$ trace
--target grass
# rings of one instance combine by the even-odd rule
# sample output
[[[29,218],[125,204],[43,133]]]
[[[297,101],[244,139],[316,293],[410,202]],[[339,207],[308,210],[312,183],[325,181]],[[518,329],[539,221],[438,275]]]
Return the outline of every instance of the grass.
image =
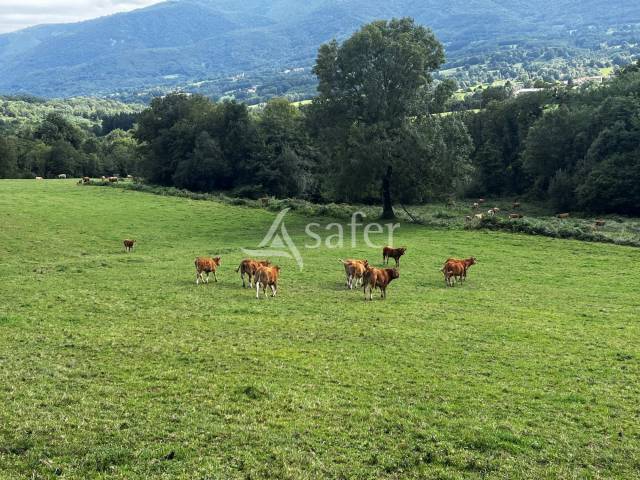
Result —
[[[302,250],[306,268],[301,273],[291,259],[279,259],[283,270],[279,298],[257,301],[233,271],[243,256],[240,247],[256,247],[277,214],[259,209],[110,188],[82,188],[69,181],[0,181],[0,460],[0,478],[230,479],[401,478],[635,478],[640,467],[638,306],[640,250],[627,247],[494,232],[438,229],[402,224],[395,241],[408,247],[399,279],[390,285],[387,301],[364,302],[362,292],[345,291],[339,257],[357,256],[379,264],[379,252],[368,247]],[[438,270],[446,257],[473,255],[479,257],[465,285],[447,289]],[[222,254],[220,283],[196,287],[192,262],[195,255]],[[304,225],[311,220],[325,224],[331,219],[306,217],[294,212],[285,221],[295,243],[304,244]],[[122,252],[121,239],[135,237],[139,243],[132,255]]]

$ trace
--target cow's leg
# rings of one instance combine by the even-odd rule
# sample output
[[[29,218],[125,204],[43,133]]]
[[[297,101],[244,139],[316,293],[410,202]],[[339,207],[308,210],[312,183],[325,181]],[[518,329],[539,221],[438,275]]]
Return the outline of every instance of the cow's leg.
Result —
[[[239,275],[241,275],[242,283],[243,288],[246,288],[246,285],[244,276],[244,272],[240,272],[242,273]]]
[[[257,284],[257,280],[255,280],[255,277],[251,274],[253,273],[247,272],[247,274],[249,281],[249,287],[252,288],[254,284],[254,280]]]
[[[275,285],[273,283],[271,286],[272,293],[272,297],[275,297],[276,295],[277,290]]]
[[[198,272],[196,272],[196,285],[199,285],[199,281],[200,273]]]
[[[214,275],[214,279],[216,283],[218,282],[217,275],[215,271],[213,273]]]
[[[260,283],[261,282],[257,281],[255,282],[256,288],[256,298],[259,299]]]

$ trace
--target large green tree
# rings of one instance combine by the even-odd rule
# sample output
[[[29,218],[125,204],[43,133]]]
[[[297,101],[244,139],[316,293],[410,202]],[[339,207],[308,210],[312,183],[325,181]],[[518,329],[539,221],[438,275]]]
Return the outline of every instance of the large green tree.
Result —
[[[321,46],[314,69],[319,81],[319,95],[313,102],[312,115],[317,131],[330,151],[329,157],[333,159],[332,172],[337,178],[336,185],[349,185],[345,175],[356,175],[382,184],[383,217],[393,217],[391,187],[401,188],[399,175],[392,178],[394,164],[403,164],[402,152],[393,149],[407,136],[405,131],[424,106],[424,93],[432,81],[431,73],[445,61],[443,47],[430,30],[418,25],[410,18],[388,20],[367,24],[342,44],[334,41]],[[367,162],[354,160],[354,153],[367,151]],[[362,184],[362,191],[372,190],[371,184]],[[370,178],[370,172],[375,172],[376,179]]]

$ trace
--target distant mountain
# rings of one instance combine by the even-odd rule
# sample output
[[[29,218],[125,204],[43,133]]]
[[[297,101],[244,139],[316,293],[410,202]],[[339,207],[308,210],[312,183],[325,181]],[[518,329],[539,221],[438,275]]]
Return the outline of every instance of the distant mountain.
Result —
[[[637,30],[629,27],[640,24],[640,3],[636,0],[583,0],[557,0],[404,0],[171,0],[147,8],[74,24],[44,25],[0,36],[0,93],[27,92],[42,96],[104,95],[118,91],[155,86],[173,86],[218,76],[312,65],[319,45],[333,38],[343,39],[364,23],[375,19],[408,16],[433,29],[446,46],[449,61],[460,62],[495,49],[516,45],[524,39],[545,39],[546,44],[582,48],[600,45],[614,34],[616,41],[639,42]],[[619,32],[632,32],[621,40]]]

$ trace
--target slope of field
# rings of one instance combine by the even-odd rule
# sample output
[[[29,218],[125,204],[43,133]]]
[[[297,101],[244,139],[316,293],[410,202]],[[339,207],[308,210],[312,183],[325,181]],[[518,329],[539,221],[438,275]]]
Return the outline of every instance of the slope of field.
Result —
[[[362,245],[337,249],[301,249],[306,268],[300,273],[292,260],[284,259],[279,297],[256,301],[254,292],[242,289],[234,269],[243,255],[239,248],[257,246],[276,215],[253,209],[104,188],[80,187],[69,181],[0,181],[0,478],[280,478],[633,478],[640,469],[638,299],[640,280],[640,251],[633,248],[496,233],[435,230],[402,224],[395,241],[408,247],[399,279],[390,286],[387,301],[364,302],[362,292],[346,292],[339,257],[365,257],[378,265],[380,253]],[[445,258],[472,254],[479,258],[465,285],[446,290],[439,269]],[[195,287],[193,257],[221,253],[223,260],[218,283]],[[307,217],[286,216],[286,227],[300,248],[308,240],[303,233]],[[131,255],[122,252],[121,239],[135,237],[139,245]],[[312,219],[323,225],[331,219]]]

